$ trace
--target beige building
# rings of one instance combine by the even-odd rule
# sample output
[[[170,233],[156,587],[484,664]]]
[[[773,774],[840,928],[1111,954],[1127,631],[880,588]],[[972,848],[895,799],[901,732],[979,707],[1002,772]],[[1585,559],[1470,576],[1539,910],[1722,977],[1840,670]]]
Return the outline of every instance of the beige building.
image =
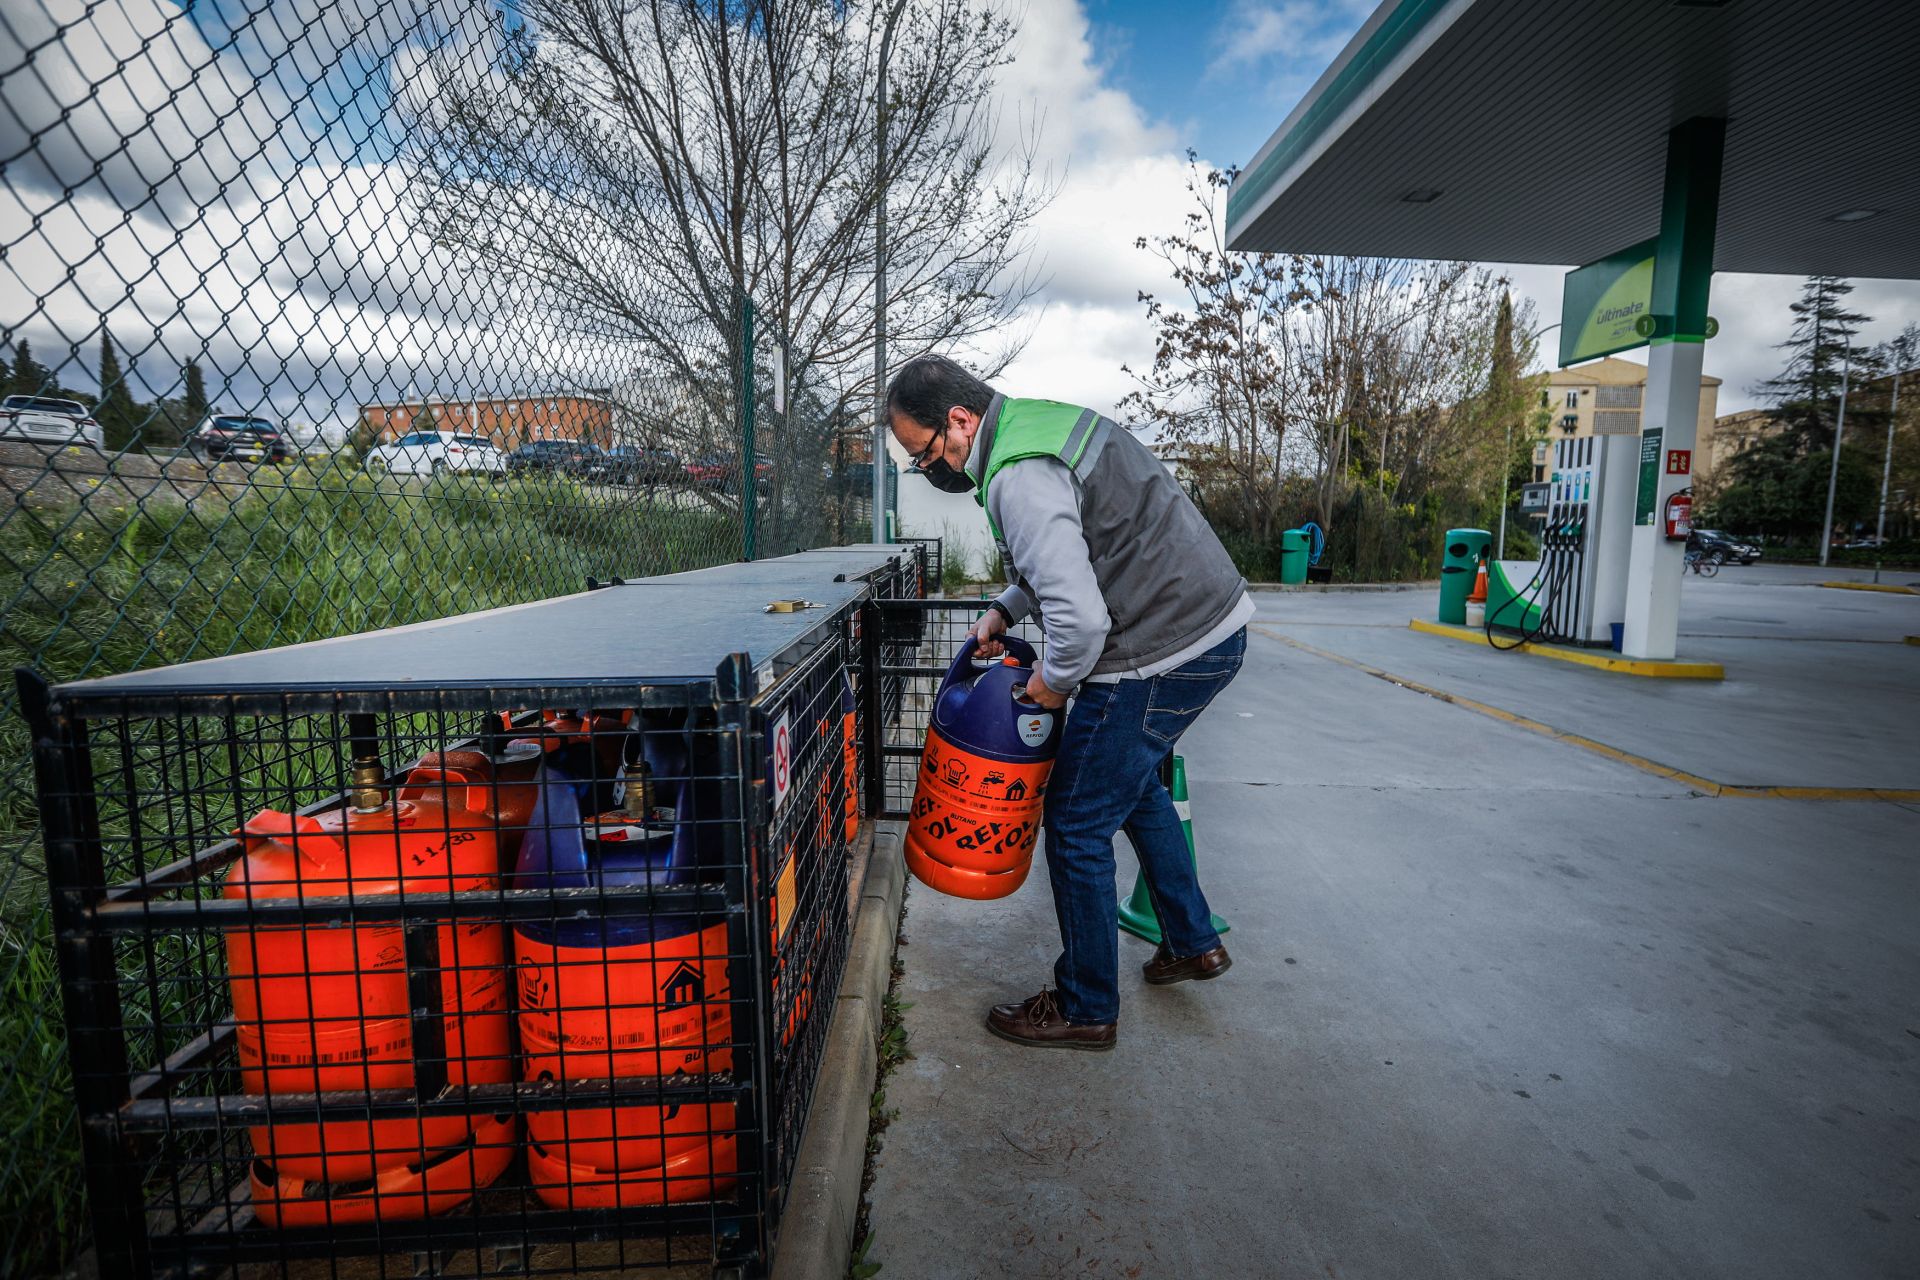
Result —
[[[1765,436],[1778,431],[1780,426],[1771,409],[1750,409],[1719,417],[1711,422],[1702,421],[1694,471],[1703,483],[1712,483],[1729,460]]]
[[[1552,415],[1547,439],[1536,444],[1534,454],[1534,480],[1545,481],[1551,468],[1553,440],[1600,434],[1639,435],[1647,375],[1646,365],[1613,357],[1606,358],[1550,372],[1541,381],[1539,405]],[[1701,376],[1699,419],[1701,438],[1700,452],[1704,453],[1717,415],[1718,377]],[[1703,459],[1695,459],[1697,472]]]

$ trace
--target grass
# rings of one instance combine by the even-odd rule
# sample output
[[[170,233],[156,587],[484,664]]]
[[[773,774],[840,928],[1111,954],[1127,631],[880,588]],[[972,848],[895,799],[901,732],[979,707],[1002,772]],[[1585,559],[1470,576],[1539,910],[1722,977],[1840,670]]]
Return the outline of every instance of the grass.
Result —
[[[526,478],[503,485],[457,477],[412,485],[328,467],[300,466],[235,501],[117,503],[106,494],[53,512],[16,507],[0,520],[0,660],[66,680],[352,633],[579,591],[587,577],[671,572],[721,562],[738,556],[738,526],[719,515],[645,503],[636,495],[599,495],[558,477]],[[8,681],[0,705],[0,1040],[10,1060],[0,1084],[0,1274],[42,1274],[63,1268],[83,1239],[80,1169],[25,727]]]

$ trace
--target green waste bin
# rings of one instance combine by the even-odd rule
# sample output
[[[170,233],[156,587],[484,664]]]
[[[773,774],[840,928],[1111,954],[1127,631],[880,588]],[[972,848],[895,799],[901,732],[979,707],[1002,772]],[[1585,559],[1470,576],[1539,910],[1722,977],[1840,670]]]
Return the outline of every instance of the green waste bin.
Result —
[[[1281,535],[1280,581],[1284,584],[1301,584],[1306,581],[1310,546],[1310,535],[1302,529],[1285,530]]]
[[[1465,625],[1465,603],[1472,590],[1477,574],[1477,566],[1492,544],[1492,533],[1483,529],[1460,528],[1446,531],[1441,570],[1438,622],[1459,625]]]

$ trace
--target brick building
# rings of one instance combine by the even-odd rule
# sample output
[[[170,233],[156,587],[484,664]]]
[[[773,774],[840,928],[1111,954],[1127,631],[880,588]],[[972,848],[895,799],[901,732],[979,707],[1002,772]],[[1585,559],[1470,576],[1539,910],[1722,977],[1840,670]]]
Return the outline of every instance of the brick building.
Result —
[[[607,394],[590,390],[492,398],[410,400],[359,405],[360,416],[377,432],[379,443],[390,443],[409,432],[432,427],[444,433],[477,434],[486,436],[505,449],[536,440],[581,440],[606,447],[612,444],[613,410]]]

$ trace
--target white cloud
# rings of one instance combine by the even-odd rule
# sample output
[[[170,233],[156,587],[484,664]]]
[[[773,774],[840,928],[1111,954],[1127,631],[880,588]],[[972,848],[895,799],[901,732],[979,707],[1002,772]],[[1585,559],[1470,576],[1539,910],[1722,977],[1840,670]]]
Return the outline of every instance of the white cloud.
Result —
[[[1330,8],[1326,3],[1295,0],[1273,3],[1260,0],[1237,0],[1215,30],[1213,41],[1216,52],[1207,72],[1215,77],[1253,69],[1273,60],[1312,67],[1314,76],[1338,54],[1370,6],[1350,2]]]

